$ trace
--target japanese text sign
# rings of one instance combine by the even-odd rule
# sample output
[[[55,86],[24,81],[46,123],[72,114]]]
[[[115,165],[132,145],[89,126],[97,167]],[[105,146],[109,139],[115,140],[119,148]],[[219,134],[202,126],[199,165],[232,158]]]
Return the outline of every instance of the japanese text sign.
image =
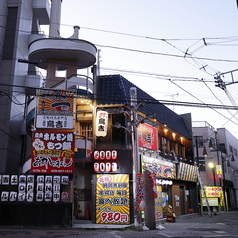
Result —
[[[149,125],[144,123],[145,124],[139,124],[138,128],[139,142],[139,146],[142,147],[147,148],[153,150],[157,150],[157,132],[156,128],[153,127]]]
[[[130,224],[130,213],[129,190],[129,174],[108,174],[106,175],[97,175],[96,194],[96,223],[119,224]]]
[[[108,112],[104,111],[97,111],[96,122],[96,136],[99,137],[105,137],[107,134],[108,116]]]
[[[68,92],[64,90],[51,90],[41,89],[39,93],[38,106],[38,110],[37,114],[50,115],[73,115],[73,101],[74,99],[73,94],[66,93]]]
[[[74,136],[72,132],[65,132],[43,131],[36,131],[33,133],[32,150],[32,154],[31,173],[46,173],[67,174],[74,174]]]

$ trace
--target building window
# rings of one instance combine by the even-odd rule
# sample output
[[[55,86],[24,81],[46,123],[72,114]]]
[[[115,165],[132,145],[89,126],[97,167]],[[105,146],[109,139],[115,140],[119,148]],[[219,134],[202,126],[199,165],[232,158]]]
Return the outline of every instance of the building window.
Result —
[[[229,149],[230,153],[233,153],[233,147],[229,145]]]
[[[90,139],[92,139],[93,135],[92,134],[92,123],[90,122],[86,123],[80,123],[80,136]]]
[[[237,156],[237,151],[238,150],[234,149],[234,155]]]
[[[167,151],[167,139],[164,137],[162,137],[162,152],[166,153]]]
[[[203,136],[195,136],[193,137],[194,141],[194,145],[196,146],[197,145],[199,147],[203,147]]]

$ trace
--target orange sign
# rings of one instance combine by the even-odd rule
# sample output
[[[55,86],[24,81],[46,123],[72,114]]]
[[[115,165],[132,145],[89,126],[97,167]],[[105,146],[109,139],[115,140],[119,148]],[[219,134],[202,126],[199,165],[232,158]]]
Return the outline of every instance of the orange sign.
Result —
[[[129,184],[129,174],[105,174],[103,175],[97,175],[96,194],[96,223],[119,224],[130,224],[130,217]]]
[[[73,105],[74,95],[72,94],[67,93],[67,91],[63,90],[49,90],[43,89],[39,91],[38,108],[38,112],[36,113],[43,115],[62,115],[66,116],[73,115]]]

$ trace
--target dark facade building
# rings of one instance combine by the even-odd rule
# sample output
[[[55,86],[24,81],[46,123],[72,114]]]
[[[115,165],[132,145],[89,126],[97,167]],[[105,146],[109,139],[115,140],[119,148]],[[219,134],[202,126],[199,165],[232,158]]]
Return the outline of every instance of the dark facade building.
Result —
[[[0,29],[1,55],[0,63],[1,85],[1,115],[0,138],[1,142],[0,193],[0,225],[36,225],[40,226],[53,225],[71,226],[75,219],[89,219],[97,223],[129,224],[135,222],[138,214],[147,221],[148,215],[152,210],[154,222],[166,215],[167,205],[172,205],[177,216],[187,214],[189,207],[198,212],[196,183],[197,179],[197,169],[194,165],[191,119],[191,114],[178,115],[174,112],[120,75],[97,75],[96,57],[97,49],[92,43],[77,38],[79,27],[75,26],[73,35],[68,39],[60,37],[60,14],[61,0],[52,0],[50,5],[48,1],[36,0],[4,1],[0,10],[3,21]],[[49,37],[41,34],[40,25],[49,25]],[[80,69],[91,68],[90,76],[79,74]],[[46,71],[46,77],[42,77],[40,71]],[[66,73],[64,77],[58,75],[58,71]]]

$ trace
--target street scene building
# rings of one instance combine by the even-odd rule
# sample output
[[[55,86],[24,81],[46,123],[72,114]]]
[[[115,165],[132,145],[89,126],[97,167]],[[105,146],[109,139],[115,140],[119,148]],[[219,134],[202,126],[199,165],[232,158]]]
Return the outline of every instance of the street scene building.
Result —
[[[70,38],[61,38],[60,33],[61,0],[16,0],[3,3],[1,9],[0,47],[1,55],[0,65],[1,81],[0,85],[1,105],[0,146],[1,150],[0,185],[0,225],[58,225],[71,226],[75,220],[83,219],[90,220],[94,223],[119,224],[141,224],[143,220],[150,229],[154,229],[156,222],[165,217],[170,220],[167,209],[170,205],[177,216],[191,213],[202,213],[207,209],[203,207],[204,199],[197,182],[197,177],[200,170],[205,187],[219,190],[218,195],[205,195],[214,211],[221,209],[226,210],[236,207],[236,179],[237,173],[235,160],[237,156],[236,141],[224,128],[214,131],[206,126],[197,128],[192,125],[192,114],[179,115],[118,74],[100,76],[97,61],[98,50],[93,43],[78,38],[79,27],[75,25]],[[47,36],[41,32],[41,26],[49,26],[49,32]],[[207,157],[201,151],[201,147],[206,149]],[[87,69],[87,75],[81,73],[83,69]],[[208,162],[215,166],[208,169]],[[208,148],[208,140],[214,147]]]
[[[210,200],[211,207],[216,211],[221,210],[225,210],[233,209],[237,207],[237,186],[236,188],[237,180],[237,164],[236,160],[237,156],[237,139],[228,131],[224,128],[218,128],[216,131],[209,123],[205,122],[193,122],[193,127],[194,149],[195,159],[199,165],[199,169],[203,182],[206,187],[208,200]],[[205,202],[203,200],[203,206],[206,206]]]

